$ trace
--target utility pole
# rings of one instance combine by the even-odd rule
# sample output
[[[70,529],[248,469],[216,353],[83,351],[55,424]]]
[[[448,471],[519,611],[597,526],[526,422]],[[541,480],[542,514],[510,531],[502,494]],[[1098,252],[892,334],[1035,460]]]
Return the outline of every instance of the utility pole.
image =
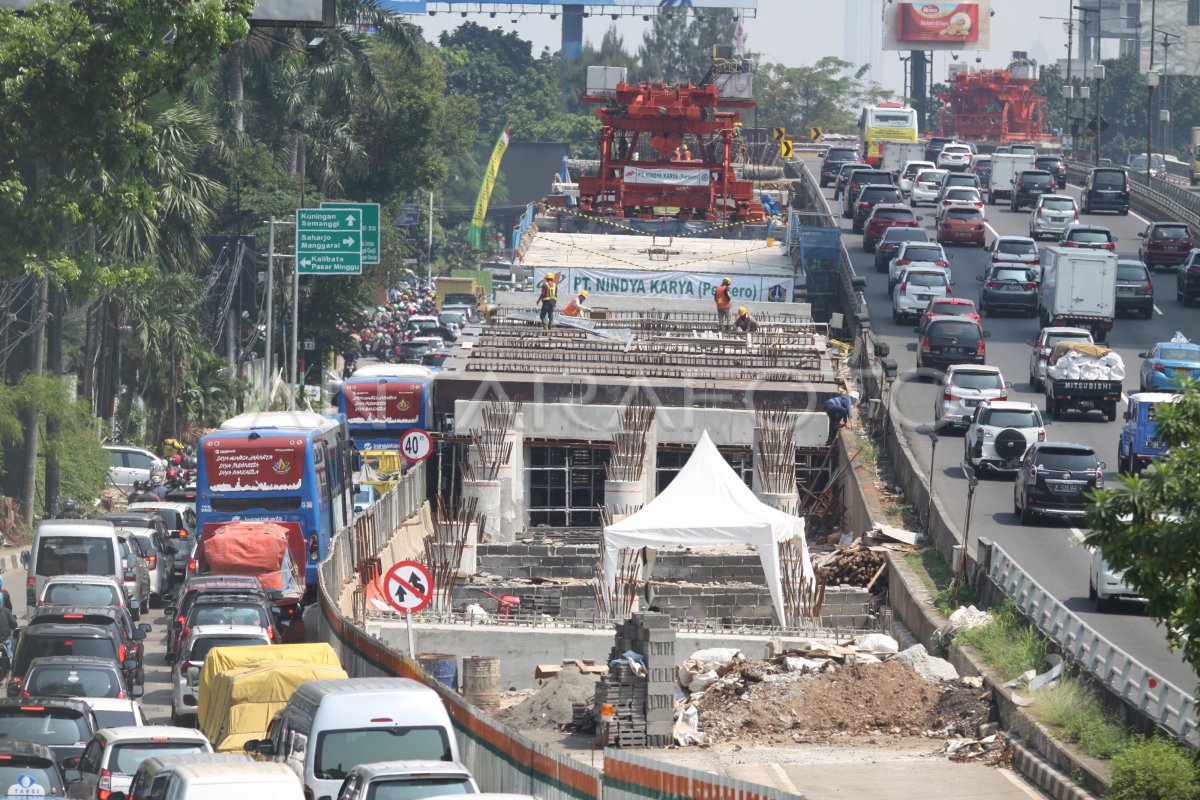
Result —
[[[1071,136],[1071,149],[1075,147],[1076,130],[1072,119],[1074,91],[1073,78],[1073,62],[1074,58],[1073,51],[1074,9],[1072,0],[1068,0],[1069,4],[1068,33],[1067,84],[1065,88],[1066,102],[1066,115],[1065,128]]]
[[[1146,184],[1150,187],[1153,146],[1153,120],[1152,122],[1154,90],[1158,83],[1158,76],[1154,69],[1155,42],[1154,41],[1156,14],[1156,0],[1152,0],[1151,9],[1151,25],[1149,39],[1150,51],[1146,78],[1147,92],[1146,125]]]
[[[62,331],[66,305],[65,293],[62,288],[50,285],[48,306],[49,316],[47,323],[50,327],[47,337],[47,367],[56,381],[62,381],[63,363]],[[52,448],[46,450],[45,466],[44,511],[47,518],[54,517],[58,513],[61,487],[61,467],[56,448]],[[48,442],[54,442],[58,439],[59,427],[58,422],[50,415],[46,421],[46,437]]]
[[[1096,100],[1095,145],[1094,157],[1096,167],[1100,162],[1102,120],[1101,122],[1102,106],[1101,102],[1102,96],[1102,86],[1105,75],[1105,68],[1103,64],[1098,63],[1093,67],[1096,84]]]
[[[428,235],[427,258],[427,287],[432,284],[432,268],[433,228],[433,207],[434,195],[432,189],[429,194],[429,216]]]
[[[268,241],[266,295],[266,321],[264,363],[263,398],[264,410],[268,410],[267,406],[271,388],[273,371],[273,339],[274,319],[273,315],[274,287],[275,229],[276,220],[273,215],[268,219]]]
[[[25,525],[31,526],[33,521],[38,469],[38,437],[41,414],[38,399],[27,412],[24,426],[26,441],[25,455],[26,459],[21,509]],[[49,283],[48,278],[41,278],[39,282],[34,317],[34,327],[31,364],[29,374],[36,378],[43,374],[43,364],[44,356]]]

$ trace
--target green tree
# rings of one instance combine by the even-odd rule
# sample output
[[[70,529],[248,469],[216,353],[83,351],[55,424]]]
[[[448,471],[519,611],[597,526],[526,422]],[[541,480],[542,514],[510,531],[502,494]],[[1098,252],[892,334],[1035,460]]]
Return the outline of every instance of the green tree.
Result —
[[[811,126],[819,126],[829,132],[850,132],[855,130],[860,109],[864,105],[872,104],[891,95],[874,84],[863,82],[866,66],[852,72],[853,64],[834,57],[823,57],[812,65],[792,68],[776,64],[763,65],[755,75],[754,92],[758,117],[765,126],[784,126],[790,131],[805,131]]]
[[[1200,384],[1191,381],[1181,385],[1179,402],[1158,405],[1154,412],[1158,436],[1169,449],[1170,457],[1136,476],[1121,476],[1106,488],[1095,492],[1087,515],[1091,529],[1085,540],[1089,547],[1098,547],[1114,570],[1125,570],[1125,582],[1148,600],[1147,612],[1161,622],[1168,641],[1194,669],[1200,668],[1200,518],[1193,498],[1200,496],[1200,450],[1195,445],[1195,435],[1200,426]]]
[[[716,45],[728,45],[732,43],[737,23],[736,13],[729,9],[709,9],[661,8],[653,19],[650,30],[645,33],[638,54],[640,65],[639,79],[659,80],[671,83],[699,83],[707,72],[712,62],[712,47]]]

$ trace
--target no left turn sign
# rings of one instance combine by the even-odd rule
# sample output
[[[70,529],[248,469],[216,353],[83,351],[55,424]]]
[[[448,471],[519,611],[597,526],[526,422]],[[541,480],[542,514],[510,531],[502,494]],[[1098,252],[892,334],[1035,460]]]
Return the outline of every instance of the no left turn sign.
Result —
[[[433,582],[431,574],[424,565],[416,561],[406,560],[397,563],[388,570],[384,577],[384,590],[388,601],[398,612],[410,614],[415,613],[423,609],[429,604],[433,590]]]
[[[412,463],[423,461],[431,454],[433,447],[433,441],[429,433],[421,429],[410,429],[403,434],[400,440],[400,450],[405,459]]]

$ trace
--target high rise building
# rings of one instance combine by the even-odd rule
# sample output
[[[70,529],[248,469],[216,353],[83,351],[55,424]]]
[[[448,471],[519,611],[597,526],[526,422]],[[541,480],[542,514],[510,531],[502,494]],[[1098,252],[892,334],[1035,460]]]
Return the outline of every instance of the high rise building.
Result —
[[[871,66],[865,78],[878,83],[884,83],[882,40],[882,0],[843,0],[844,14],[844,35],[843,58],[859,67],[865,64]]]

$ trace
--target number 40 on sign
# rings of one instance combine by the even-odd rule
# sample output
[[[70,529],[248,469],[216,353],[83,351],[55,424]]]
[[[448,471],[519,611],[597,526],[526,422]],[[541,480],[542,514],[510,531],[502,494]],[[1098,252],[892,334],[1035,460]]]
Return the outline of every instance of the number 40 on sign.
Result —
[[[411,429],[402,436],[400,442],[400,449],[404,458],[411,463],[419,462],[429,457],[433,448],[432,438],[427,431],[420,429]]]

